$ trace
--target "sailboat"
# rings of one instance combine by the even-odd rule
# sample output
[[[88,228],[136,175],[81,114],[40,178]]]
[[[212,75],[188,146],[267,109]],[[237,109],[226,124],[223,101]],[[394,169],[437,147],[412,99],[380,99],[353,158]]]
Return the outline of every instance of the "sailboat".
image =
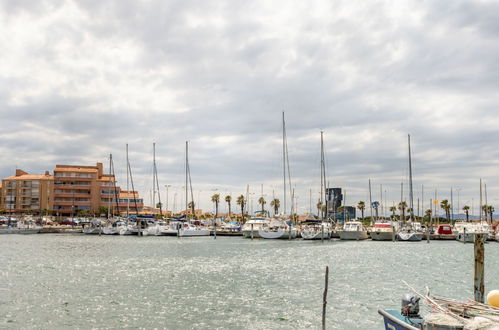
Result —
[[[292,203],[291,204],[291,216],[294,212],[294,207],[293,203],[294,197],[291,186],[291,178],[289,170],[289,164],[287,144],[287,138],[286,134],[284,112],[282,114],[283,142],[283,170],[284,184],[283,188],[284,194],[284,211],[283,215],[274,217],[269,223],[263,224],[261,228],[257,231],[260,237],[266,239],[293,239],[297,237],[298,231],[290,219],[287,218],[286,213],[286,190],[287,186],[286,181],[286,173],[288,176],[289,186]]]
[[[144,227],[144,223],[138,216],[138,212],[137,199],[135,195],[135,191],[129,158],[128,153],[128,144],[126,144],[126,151],[127,173],[127,193],[129,190],[129,182],[131,183],[132,189],[133,198],[135,209],[135,221],[131,221],[129,206],[130,201],[128,196],[127,199],[127,214],[126,221],[125,225],[121,226],[119,232],[120,235],[136,235],[141,236],[142,232],[142,227]]]
[[[177,235],[180,237],[203,236],[209,236],[211,232],[209,229],[194,222],[188,221],[177,223]],[[185,174],[185,189],[186,197],[185,195],[186,208],[186,212],[191,207],[194,212],[194,202],[192,186],[188,156],[188,141],[186,141],[186,145]],[[188,202],[189,188],[190,186],[191,203]]]
[[[308,220],[302,223],[300,234],[301,232],[301,237],[305,240],[309,240],[330,239],[332,236],[333,229],[331,221],[325,221],[325,215],[323,210],[321,210],[321,217],[320,221],[316,220]],[[321,195],[319,203],[323,206],[323,198],[325,195],[326,178],[325,169],[324,144],[323,141],[323,133],[321,130]],[[327,200],[326,202],[326,211],[327,209]]]
[[[397,240],[402,241],[422,241],[424,234],[422,228],[421,223],[414,221],[414,209],[413,196],[412,173],[412,165],[411,154],[410,139],[410,135],[408,135],[408,144],[409,166],[409,179],[410,201],[410,220],[407,224],[404,217],[402,220],[403,224],[396,236]]]

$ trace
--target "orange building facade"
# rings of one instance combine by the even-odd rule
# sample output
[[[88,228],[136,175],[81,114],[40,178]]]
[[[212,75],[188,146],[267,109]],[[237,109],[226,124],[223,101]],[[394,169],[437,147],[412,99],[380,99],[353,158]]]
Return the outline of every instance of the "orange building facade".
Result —
[[[20,212],[50,210],[53,208],[53,176],[47,171],[43,174],[30,174],[17,168],[15,176],[7,177],[2,180],[0,199],[0,208],[8,212]]]
[[[66,165],[56,165],[53,176],[48,171],[43,175],[32,175],[20,170],[16,170],[16,175],[2,180],[0,191],[0,208],[10,212],[17,212],[52,210],[57,215],[76,215],[81,212],[97,215],[103,211],[103,207],[110,208],[113,214],[124,213],[130,208],[130,213],[135,213],[135,206],[139,212],[143,210],[143,201],[139,196],[138,192],[121,191],[120,187],[116,185],[114,176],[103,173],[103,163],[98,163],[94,166]]]

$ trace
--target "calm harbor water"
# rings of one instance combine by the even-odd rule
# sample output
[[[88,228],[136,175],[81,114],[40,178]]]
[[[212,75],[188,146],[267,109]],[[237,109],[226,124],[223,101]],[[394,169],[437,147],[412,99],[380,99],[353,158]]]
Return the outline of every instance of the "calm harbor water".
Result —
[[[422,290],[428,284],[433,294],[460,299],[473,298],[473,246],[452,241],[438,241],[414,243],[362,241],[358,242],[332,241],[323,243],[308,241],[249,240],[238,237],[199,237],[195,238],[98,236],[44,234],[40,235],[1,235],[0,240],[0,328],[16,329],[23,328],[61,329],[65,328],[100,329],[122,328],[215,329],[320,329],[325,266],[330,266],[330,280],[327,322],[330,329],[383,329],[382,318],[376,313],[379,307],[399,308],[401,295],[408,291],[401,279]],[[486,291],[499,288],[499,243],[491,242],[485,246]]]

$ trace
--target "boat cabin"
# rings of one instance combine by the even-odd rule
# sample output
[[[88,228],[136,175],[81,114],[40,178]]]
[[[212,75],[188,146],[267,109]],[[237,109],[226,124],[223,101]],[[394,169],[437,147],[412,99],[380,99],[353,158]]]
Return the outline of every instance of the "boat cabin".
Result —
[[[452,235],[453,233],[452,226],[448,224],[440,224],[437,229],[437,234],[440,235]]]

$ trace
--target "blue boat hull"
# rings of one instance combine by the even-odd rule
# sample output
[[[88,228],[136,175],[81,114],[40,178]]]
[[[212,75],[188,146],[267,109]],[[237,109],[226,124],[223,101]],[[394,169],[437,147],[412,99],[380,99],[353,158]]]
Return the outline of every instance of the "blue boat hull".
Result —
[[[409,318],[404,316],[397,310],[383,310],[379,309],[378,313],[383,316],[384,320],[385,330],[418,330],[422,329],[423,319],[419,318]]]

